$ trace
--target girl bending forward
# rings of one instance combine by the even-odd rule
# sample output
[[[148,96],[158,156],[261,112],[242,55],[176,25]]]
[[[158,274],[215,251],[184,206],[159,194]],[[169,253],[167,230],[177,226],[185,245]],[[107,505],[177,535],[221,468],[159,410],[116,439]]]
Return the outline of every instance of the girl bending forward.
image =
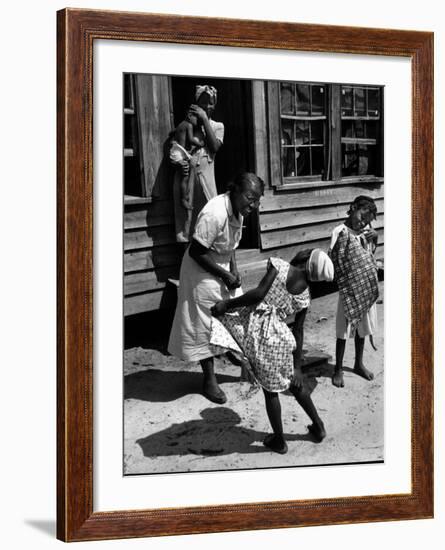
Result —
[[[264,445],[273,451],[282,454],[286,453],[288,448],[284,439],[279,394],[289,389],[312,421],[308,429],[319,443],[326,435],[323,423],[318,414],[304,381],[301,369],[303,338],[303,326],[310,299],[308,281],[332,281],[334,274],[333,265],[327,254],[318,249],[299,253],[290,263],[278,258],[271,258],[265,275],[257,287],[236,298],[218,302],[211,310],[212,314],[221,321],[213,324],[211,343],[229,349],[241,349],[249,362],[253,375],[264,391],[266,410],[273,432],[264,439]],[[295,320],[292,332],[287,326],[286,318],[295,313]]]

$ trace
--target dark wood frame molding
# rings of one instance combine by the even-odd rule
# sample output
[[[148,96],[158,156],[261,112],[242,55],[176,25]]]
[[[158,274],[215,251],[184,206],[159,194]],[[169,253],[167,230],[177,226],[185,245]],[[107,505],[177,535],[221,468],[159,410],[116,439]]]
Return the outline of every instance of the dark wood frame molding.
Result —
[[[426,518],[433,516],[433,153],[433,34],[427,32],[330,26],[132,13],[67,9],[58,12],[58,96],[58,405],[57,412],[58,442],[57,537],[66,541],[104,539],[277,528],[316,525]],[[411,493],[403,494],[194,507],[110,512],[93,512],[93,249],[92,221],[93,217],[92,111],[93,43],[97,39],[164,42],[323,52],[334,52],[409,57],[412,64],[412,434]]]

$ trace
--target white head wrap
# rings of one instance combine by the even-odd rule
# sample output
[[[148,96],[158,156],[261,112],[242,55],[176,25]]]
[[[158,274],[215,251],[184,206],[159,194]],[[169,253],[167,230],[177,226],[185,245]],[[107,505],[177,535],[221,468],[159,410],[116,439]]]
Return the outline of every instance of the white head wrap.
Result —
[[[197,85],[195,89],[195,101],[198,101],[200,97],[203,93],[207,93],[210,97],[214,99],[214,103],[218,102],[217,101],[217,91],[215,87],[207,85]]]
[[[333,281],[334,277],[334,267],[332,261],[326,253],[320,249],[314,249],[311,253],[306,265],[306,269],[309,281]]]

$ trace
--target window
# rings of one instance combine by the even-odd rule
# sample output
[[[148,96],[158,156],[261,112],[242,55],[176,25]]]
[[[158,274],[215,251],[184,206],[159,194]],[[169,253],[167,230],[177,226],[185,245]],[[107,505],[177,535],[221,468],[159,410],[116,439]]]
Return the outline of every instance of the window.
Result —
[[[325,86],[316,84],[280,83],[280,117],[281,139],[281,157],[282,177],[287,178],[304,177],[304,178],[317,176],[321,178],[324,171],[324,156],[326,129],[326,115]]]
[[[289,185],[297,185],[301,183],[321,181],[338,181],[344,178],[365,181],[372,181],[383,176],[383,87],[363,85],[331,84],[307,82],[268,82],[267,87],[270,158],[272,179],[274,186]]]
[[[341,132],[342,166],[342,176],[349,176],[374,175],[378,172],[377,161],[378,153],[377,148],[379,137],[380,115],[380,89],[375,87],[351,86],[341,86]]]

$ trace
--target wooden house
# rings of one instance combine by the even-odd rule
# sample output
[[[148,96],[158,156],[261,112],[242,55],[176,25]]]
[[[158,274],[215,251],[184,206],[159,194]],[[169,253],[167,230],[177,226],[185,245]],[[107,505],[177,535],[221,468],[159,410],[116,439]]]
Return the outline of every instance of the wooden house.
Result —
[[[374,225],[380,235],[377,257],[383,258],[383,88],[363,85],[299,82],[289,82],[238,80],[128,74],[124,76],[124,179],[125,189],[124,212],[124,294],[125,316],[172,307],[175,301],[175,289],[168,280],[178,276],[181,253],[175,242],[172,194],[173,171],[165,155],[166,141],[171,130],[184,116],[188,106],[192,103],[195,85],[199,83],[214,85],[218,90],[218,104],[213,118],[225,124],[224,144],[216,156],[215,171],[218,192],[224,192],[226,184],[238,171],[253,171],[265,180],[266,188],[259,211],[246,220],[237,260],[244,288],[252,287],[259,280],[270,255],[291,259],[298,249],[315,247],[328,248],[331,229],[345,218],[348,205],[358,194],[370,195],[376,200],[378,215]]]

